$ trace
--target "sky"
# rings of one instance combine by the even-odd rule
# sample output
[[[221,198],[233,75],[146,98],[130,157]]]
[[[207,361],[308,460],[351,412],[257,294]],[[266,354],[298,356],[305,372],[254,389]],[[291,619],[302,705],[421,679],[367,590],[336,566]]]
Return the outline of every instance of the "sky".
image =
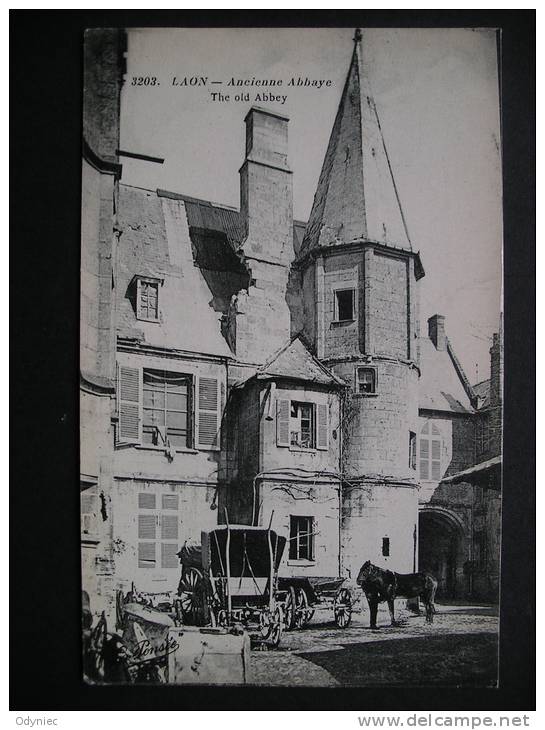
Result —
[[[420,322],[424,334],[428,317],[436,313],[445,315],[447,333],[472,383],[489,377],[489,349],[493,332],[498,330],[501,304],[502,206],[499,108],[495,33],[491,29],[392,29],[363,29],[363,55],[413,247],[420,252],[426,275],[420,282]],[[161,188],[239,208],[239,169],[244,159],[244,117],[253,103],[289,116],[289,164],[293,171],[294,217],[307,220],[352,53],[354,28],[240,29],[179,29],[139,29],[129,30],[127,72],[121,100],[121,150],[165,158],[164,165],[123,158],[123,183],[151,189]],[[250,79],[283,79],[282,87],[227,87],[229,79]],[[288,86],[290,79],[323,80],[322,88]],[[282,101],[255,101],[256,94],[265,92],[286,98]],[[205,84],[190,85],[190,79],[206,78]],[[231,95],[228,101],[220,101],[217,92]],[[234,99],[239,93],[249,93],[250,99]],[[145,79],[155,77],[155,85],[146,84]]]

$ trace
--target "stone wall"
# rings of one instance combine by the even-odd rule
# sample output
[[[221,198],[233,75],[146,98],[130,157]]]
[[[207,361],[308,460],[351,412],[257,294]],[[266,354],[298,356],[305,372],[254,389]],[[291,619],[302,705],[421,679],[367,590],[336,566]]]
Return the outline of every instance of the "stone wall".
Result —
[[[272,528],[280,534],[288,538],[290,534],[290,516],[312,517],[314,528],[314,560],[298,560],[289,558],[289,541],[286,547],[279,571],[280,576],[324,576],[335,577],[339,575],[340,566],[339,561],[339,495],[338,482],[333,481],[326,483],[321,482],[272,479],[267,479],[259,484],[258,497],[261,506],[259,524],[268,527],[272,515]]]
[[[104,160],[112,162],[118,161],[116,151],[119,146],[119,101],[124,65],[123,54],[126,44],[125,31],[120,29],[93,28],[85,30],[84,47],[84,87],[83,110],[83,134],[94,153]]]
[[[343,574],[355,581],[361,564],[368,560],[379,566],[399,572],[412,572],[414,567],[415,551],[415,527],[418,523],[418,487],[408,487],[361,481],[356,484],[345,484],[343,489],[342,512],[342,562]],[[389,539],[389,556],[383,555],[383,538]]]
[[[372,345],[370,352],[403,359],[409,359],[409,336],[408,327],[409,323],[408,300],[408,264],[407,260],[382,255],[375,250],[373,264],[366,274],[369,278],[369,298]]]
[[[211,530],[217,525],[217,511],[213,508],[215,491],[214,487],[173,480],[158,482],[145,478],[132,480],[116,479],[112,497],[113,517],[113,549],[115,565],[115,579],[116,589],[128,590],[133,582],[138,590],[155,593],[177,590],[181,570],[178,558],[172,556],[186,541],[201,544],[201,530]],[[155,563],[150,563],[145,567],[139,567],[138,545],[143,542],[155,545]],[[139,536],[139,520],[141,515],[149,521],[144,526],[147,531]],[[147,495],[149,502],[139,501],[139,495]],[[175,500],[164,502],[163,496]],[[155,504],[152,508],[141,505]]]
[[[348,475],[356,476],[370,474],[380,474],[413,481],[417,480],[417,471],[409,467],[409,432],[417,433],[417,394],[418,370],[406,364],[376,358],[335,364],[331,369],[355,389],[356,367],[361,366],[376,368],[377,395],[350,392],[346,403],[343,428],[344,438],[344,469]]]

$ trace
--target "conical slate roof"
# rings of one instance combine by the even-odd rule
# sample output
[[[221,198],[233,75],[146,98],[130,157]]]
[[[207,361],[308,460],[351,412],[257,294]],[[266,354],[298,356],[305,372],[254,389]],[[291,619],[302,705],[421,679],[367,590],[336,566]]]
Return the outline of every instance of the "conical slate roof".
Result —
[[[326,153],[300,255],[320,246],[334,245],[362,239],[412,251],[374,100],[370,91],[362,50],[361,33],[357,30],[353,55]]]

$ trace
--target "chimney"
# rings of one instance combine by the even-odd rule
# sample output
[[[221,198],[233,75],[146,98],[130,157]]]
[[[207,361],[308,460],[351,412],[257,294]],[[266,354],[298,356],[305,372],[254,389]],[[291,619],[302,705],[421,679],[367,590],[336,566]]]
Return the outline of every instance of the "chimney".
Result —
[[[442,351],[446,349],[445,319],[443,315],[436,314],[428,319],[428,334],[433,343],[438,351]]]
[[[246,156],[240,171],[241,195],[241,218],[244,236],[238,252],[249,273],[249,287],[233,297],[226,321],[226,336],[239,361],[262,365],[277,351],[289,342],[291,326],[290,313],[286,300],[286,295],[290,265],[294,257],[293,234],[292,174],[287,164],[288,138],[288,117],[252,106],[246,117]]]
[[[501,405],[502,401],[503,377],[503,358],[502,335],[501,331],[493,334],[493,342],[490,351],[490,362],[491,366],[490,373],[490,406],[496,406]]]
[[[287,164],[288,142],[288,118],[279,114],[256,107],[252,107],[245,118],[246,128],[246,158],[240,170],[241,184],[241,214],[246,239],[243,244],[244,255],[248,258],[255,258],[269,262],[289,266],[293,258],[293,221],[292,174]]]

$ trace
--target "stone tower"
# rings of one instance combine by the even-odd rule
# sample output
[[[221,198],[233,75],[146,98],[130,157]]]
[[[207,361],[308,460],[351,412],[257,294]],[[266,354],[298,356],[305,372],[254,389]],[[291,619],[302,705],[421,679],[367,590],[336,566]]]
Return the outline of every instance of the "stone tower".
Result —
[[[424,274],[418,253],[413,251],[373,97],[370,91],[363,58],[361,33],[357,30],[352,58],[321,172],[306,233],[295,264],[301,274],[304,335],[318,357],[349,385],[341,431],[344,475],[342,517],[343,571],[354,579],[365,559],[404,573],[415,568],[418,515],[418,487],[416,465],[418,362],[418,303],[417,282]]]

